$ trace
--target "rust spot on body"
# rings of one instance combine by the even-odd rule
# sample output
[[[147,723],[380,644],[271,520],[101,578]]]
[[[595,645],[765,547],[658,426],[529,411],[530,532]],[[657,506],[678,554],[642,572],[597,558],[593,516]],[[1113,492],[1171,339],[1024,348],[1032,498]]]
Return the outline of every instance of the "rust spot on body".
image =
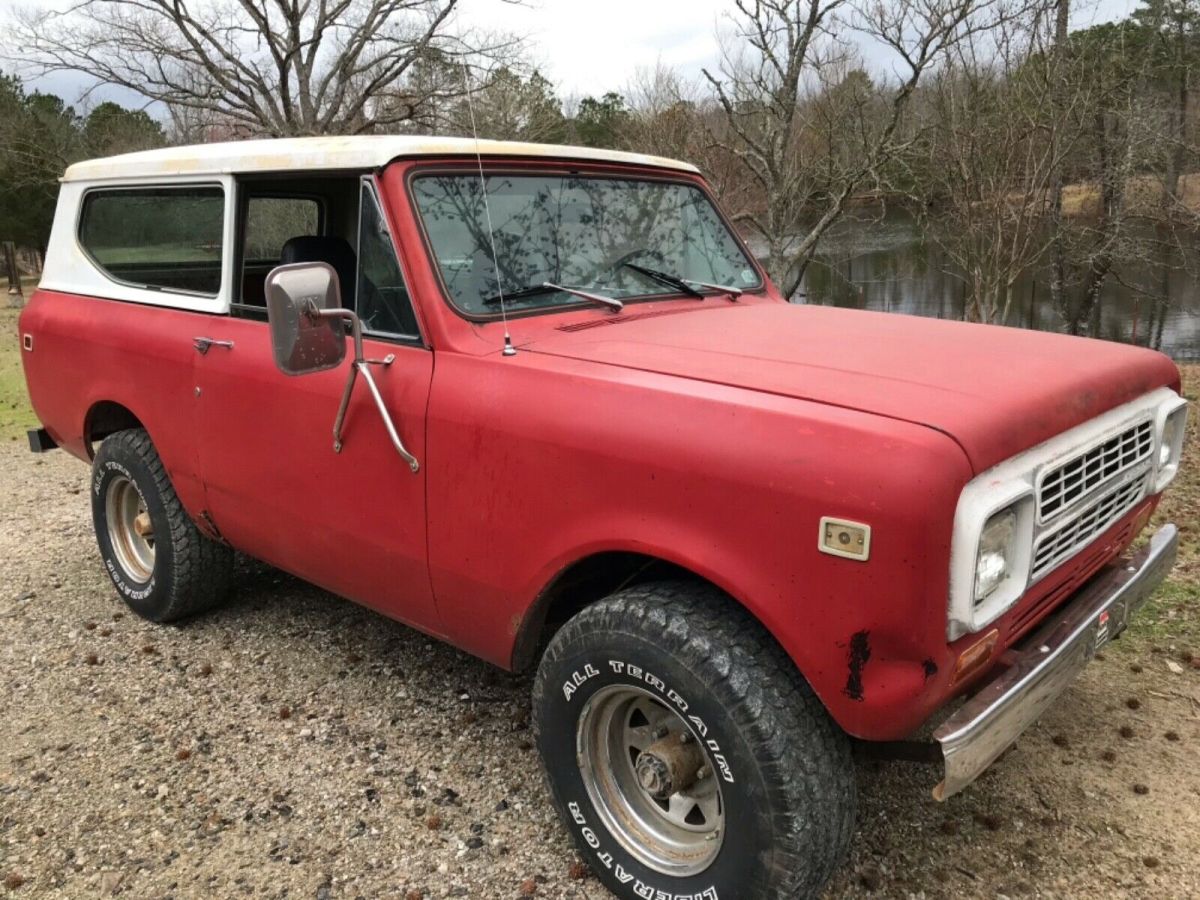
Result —
[[[847,656],[848,664],[848,676],[844,692],[851,699],[859,701],[863,700],[863,691],[862,672],[871,655],[869,636],[869,631],[863,630],[852,635],[850,642]]]

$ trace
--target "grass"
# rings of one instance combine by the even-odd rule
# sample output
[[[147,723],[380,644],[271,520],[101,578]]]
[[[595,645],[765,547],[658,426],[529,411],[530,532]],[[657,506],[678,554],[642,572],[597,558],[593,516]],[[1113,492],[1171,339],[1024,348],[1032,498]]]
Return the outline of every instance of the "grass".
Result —
[[[19,309],[0,309],[0,441],[10,442],[23,440],[26,430],[38,426],[37,420],[30,406],[22,369],[17,322]],[[8,299],[0,296],[0,305]]]
[[[1181,535],[1179,559],[1170,579],[1157,596],[1134,620],[1126,640],[1114,645],[1142,648],[1147,644],[1160,645],[1175,642],[1200,649],[1200,402],[1200,364],[1182,365],[1184,394],[1190,402],[1188,429],[1180,474],[1167,492],[1154,518],[1154,524],[1173,522],[1179,527]],[[0,309],[0,441],[22,441],[26,430],[39,424],[30,407],[22,371],[17,326],[18,310]]]
[[[1162,210],[1163,188],[1161,180],[1155,176],[1144,175],[1129,178],[1125,184],[1125,211],[1134,215],[1155,215]],[[1101,205],[1100,185],[1092,183],[1065,185],[1063,193],[1063,213],[1068,217],[1086,217],[1093,218],[1099,214]],[[1192,173],[1181,176],[1178,199],[1184,208],[1194,213],[1200,211],[1200,173]]]
[[[1171,645],[1200,651],[1200,401],[1200,364],[1181,365],[1183,376],[1183,394],[1190,401],[1187,432],[1181,469],[1175,481],[1168,489],[1152,521],[1152,527],[1165,522],[1174,522],[1180,530],[1180,546],[1178,560],[1170,578],[1156,596],[1132,621],[1127,640],[1115,643],[1114,648],[1124,645],[1131,650],[1141,650],[1149,646],[1169,650]]]

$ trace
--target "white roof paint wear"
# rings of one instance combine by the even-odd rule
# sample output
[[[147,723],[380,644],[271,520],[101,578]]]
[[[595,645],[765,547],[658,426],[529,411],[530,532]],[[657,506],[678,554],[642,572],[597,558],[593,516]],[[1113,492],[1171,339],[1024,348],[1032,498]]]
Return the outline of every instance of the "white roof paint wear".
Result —
[[[477,149],[484,157],[538,158],[620,163],[657,167],[695,173],[699,170],[687,163],[654,156],[584,147],[501,141],[425,136],[369,136],[263,139],[173,147],[82,161],[67,168],[63,182],[170,176],[213,175],[311,170],[362,170],[379,168],[398,158],[459,155],[474,157]]]

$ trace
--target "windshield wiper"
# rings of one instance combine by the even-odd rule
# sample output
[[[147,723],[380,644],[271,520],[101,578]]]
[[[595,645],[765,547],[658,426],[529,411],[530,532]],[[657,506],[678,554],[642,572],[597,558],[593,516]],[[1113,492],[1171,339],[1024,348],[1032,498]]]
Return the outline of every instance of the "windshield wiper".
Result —
[[[481,303],[485,305],[496,305],[504,301],[513,300],[544,294],[553,292],[545,284],[538,284],[512,291],[506,291],[502,293],[498,293],[482,299]]]
[[[699,291],[689,285],[686,280],[662,271],[626,261],[621,265],[637,272],[663,285],[673,288],[698,299],[703,299],[704,295]]]
[[[701,299],[705,297],[697,288],[719,291],[728,294],[731,300],[737,300],[744,292],[736,287],[688,279],[626,261],[623,265],[665,285],[673,287],[691,296]]]
[[[496,305],[504,301],[555,292],[563,292],[591,302],[602,304],[616,311],[623,309],[624,304],[621,300],[575,288],[568,287],[549,282],[545,282],[537,285],[532,285],[515,291],[498,294],[484,298],[481,302],[485,305]]]
[[[682,279],[688,284],[700,288],[712,290],[727,294],[730,300],[735,301],[745,292],[741,289],[733,286],[717,284],[689,279]]]

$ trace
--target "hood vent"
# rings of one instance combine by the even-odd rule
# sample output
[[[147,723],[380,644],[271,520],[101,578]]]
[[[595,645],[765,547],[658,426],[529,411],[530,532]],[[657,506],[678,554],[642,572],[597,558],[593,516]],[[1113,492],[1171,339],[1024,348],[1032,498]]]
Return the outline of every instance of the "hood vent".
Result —
[[[590,320],[558,326],[557,330],[571,333],[601,327],[620,324],[641,319],[655,318],[664,316],[701,311],[704,307],[696,306],[682,308],[676,308],[628,313],[621,312],[604,318]]]

